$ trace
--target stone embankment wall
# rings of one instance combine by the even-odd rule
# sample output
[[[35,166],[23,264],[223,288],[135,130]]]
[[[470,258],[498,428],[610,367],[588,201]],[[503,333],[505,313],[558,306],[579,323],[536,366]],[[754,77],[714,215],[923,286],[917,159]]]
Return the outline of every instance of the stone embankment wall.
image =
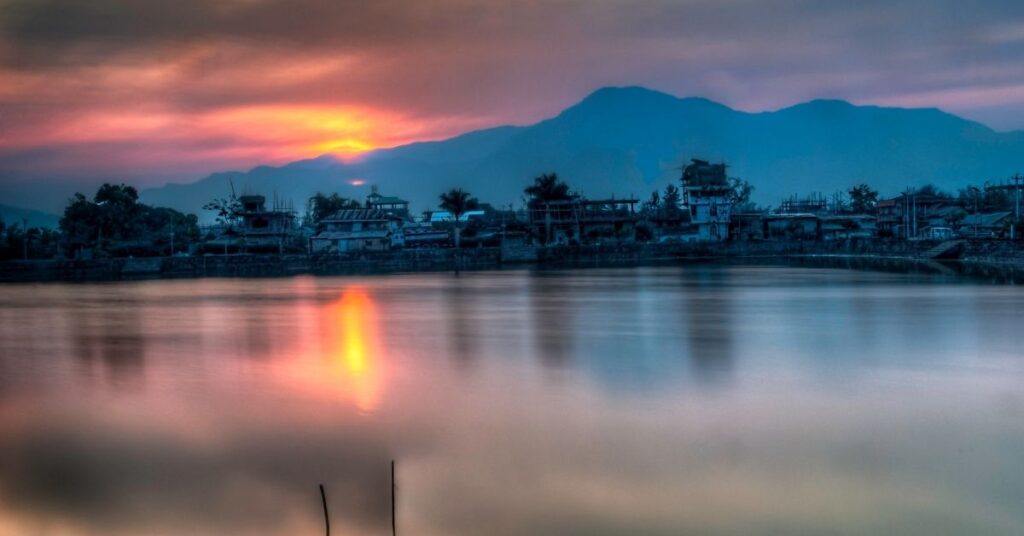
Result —
[[[504,248],[405,250],[388,252],[370,252],[328,256],[284,255],[215,255],[191,257],[125,259],[21,261],[0,262],[0,281],[108,281],[155,278],[226,277],[272,277],[302,274],[333,275],[495,269],[503,266],[532,265],[560,267],[633,265],[642,263],[673,262],[701,259],[778,259],[814,256],[835,256],[898,259],[922,259],[937,243],[875,240],[850,241],[778,241],[706,243],[648,244],[630,243],[565,247],[526,247]],[[994,263],[1024,266],[1024,244],[1004,241],[972,241],[962,244],[961,260],[979,263]]]

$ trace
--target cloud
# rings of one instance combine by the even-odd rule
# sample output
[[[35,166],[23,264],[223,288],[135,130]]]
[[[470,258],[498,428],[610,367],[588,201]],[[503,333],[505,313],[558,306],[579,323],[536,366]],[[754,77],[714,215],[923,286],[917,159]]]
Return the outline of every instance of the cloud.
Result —
[[[2,163],[38,149],[57,151],[80,174],[97,173],[78,157],[79,148],[126,145],[141,140],[156,147],[149,163],[141,153],[104,153],[105,162],[138,162],[126,173],[139,182],[194,178],[197,171],[279,162],[336,150],[343,151],[451,136],[465,130],[503,123],[528,123],[550,116],[601,85],[646,85],[680,95],[702,95],[748,111],[775,108],[818,97],[937,106],[969,116],[983,112],[1001,128],[1021,128],[1018,102],[1003,97],[993,102],[985,97],[1024,83],[1018,60],[1024,53],[1024,40],[1018,39],[1024,8],[1019,2],[987,0],[966,5],[951,0],[848,3],[801,0],[654,0],[638,3],[621,0],[540,0],[529,2],[481,2],[466,0],[352,2],[261,0],[151,2],[132,0],[0,0],[0,78],[0,180],[50,173],[67,174],[66,166],[15,167]],[[208,139],[231,140],[230,147],[196,150]],[[324,117],[319,123],[298,118]]]

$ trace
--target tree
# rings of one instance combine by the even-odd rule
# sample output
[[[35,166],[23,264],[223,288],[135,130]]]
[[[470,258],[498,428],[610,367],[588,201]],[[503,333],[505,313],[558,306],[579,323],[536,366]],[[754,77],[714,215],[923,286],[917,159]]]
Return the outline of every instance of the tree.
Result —
[[[676,215],[680,208],[682,199],[679,189],[673,184],[669,184],[665,189],[662,199],[661,207],[664,212],[665,216],[670,217]]]
[[[229,198],[215,198],[203,206],[203,209],[215,212],[216,216],[216,221],[221,225],[229,227],[233,226],[238,220],[242,212],[242,206],[239,200],[233,195]]]
[[[460,222],[461,218],[465,213],[478,207],[478,200],[460,188],[458,189],[452,189],[440,195],[440,202],[439,207],[452,215],[454,224],[454,232],[455,248],[460,248]]]
[[[943,199],[952,199],[952,195],[940,189],[933,184],[926,184],[915,190],[912,195],[923,196],[928,196]]]
[[[308,201],[307,210],[310,219],[313,224],[317,225],[324,219],[341,210],[348,209],[356,209],[361,207],[357,201],[343,197],[336,193],[328,195],[317,191]]]
[[[567,183],[560,180],[556,173],[545,173],[535,178],[533,184],[524,189],[524,193],[528,196],[529,201],[528,204],[530,208],[535,208],[540,204],[546,202],[568,200],[574,198]]]
[[[642,207],[641,212],[649,217],[656,216],[661,206],[661,200],[659,190],[654,190],[651,194],[649,200],[645,201]]]
[[[731,191],[730,195],[732,204],[735,205],[744,205],[749,203],[751,195],[755,187],[747,181],[743,179],[733,177],[729,179],[729,183]]]
[[[873,189],[865,183],[861,183],[852,187],[848,191],[850,202],[850,209],[856,214],[865,214],[874,211],[878,200],[879,192]]]
[[[102,211],[100,207],[80,193],[76,193],[69,201],[59,222],[59,227],[64,239],[65,249],[70,253],[86,248],[96,247],[101,239],[102,227]]]
[[[149,206],[138,202],[138,193],[132,186],[103,184],[91,200],[79,192],[70,199],[59,224],[65,250],[71,254],[83,248],[96,248],[107,252],[129,251],[145,254],[160,254],[172,240],[172,236],[181,238],[180,244],[198,236],[198,220],[195,215],[186,215],[170,208]]]

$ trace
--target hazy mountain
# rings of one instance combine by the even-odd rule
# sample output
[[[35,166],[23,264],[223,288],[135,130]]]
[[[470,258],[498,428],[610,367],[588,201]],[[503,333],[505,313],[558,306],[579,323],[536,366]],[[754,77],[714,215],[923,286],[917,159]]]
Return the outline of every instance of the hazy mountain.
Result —
[[[2,221],[7,225],[13,225],[33,227],[55,228],[58,226],[60,217],[54,214],[30,209],[9,206],[0,204],[0,221]]]
[[[290,201],[299,208],[313,191],[321,190],[361,198],[377,183],[383,193],[407,197],[418,211],[434,207],[440,191],[457,185],[496,205],[519,202],[523,188],[538,173],[556,171],[576,189],[592,197],[610,195],[647,197],[651,191],[678,179],[680,165],[692,156],[729,162],[732,175],[745,178],[755,184],[755,201],[776,205],[780,198],[795,193],[821,192],[827,194],[864,181],[887,193],[930,182],[953,191],[971,182],[1002,179],[1024,169],[1024,132],[1001,133],[936,109],[909,109],[857,106],[841,101],[817,100],[772,112],[745,113],[705,99],[676,97],[638,87],[601,89],[553,118],[528,126],[485,129],[442,141],[413,144],[374,151],[357,162],[344,163],[328,156],[277,167],[261,166],[247,172],[217,173],[191,184],[173,184],[143,191],[143,201],[199,213],[206,200],[228,194],[230,181],[238,191],[258,192]]]

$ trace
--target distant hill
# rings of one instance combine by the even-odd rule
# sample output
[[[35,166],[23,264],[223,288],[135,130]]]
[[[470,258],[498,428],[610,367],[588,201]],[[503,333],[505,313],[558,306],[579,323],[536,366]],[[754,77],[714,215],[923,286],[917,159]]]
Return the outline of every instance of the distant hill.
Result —
[[[276,167],[261,166],[247,172],[216,173],[191,184],[173,184],[143,191],[143,201],[199,213],[206,200],[229,193],[229,179],[239,191],[251,191],[290,200],[299,208],[315,190],[334,191],[361,199],[375,183],[384,193],[407,197],[417,211],[434,207],[440,191],[458,185],[496,206],[519,202],[522,190],[536,174],[555,171],[576,189],[593,197],[610,195],[647,197],[651,191],[678,179],[680,166],[691,156],[729,162],[731,175],[745,178],[755,185],[754,199],[763,204],[776,204],[791,193],[830,193],[866,181],[886,194],[929,182],[953,191],[969,183],[1000,179],[1024,170],[1024,132],[1002,133],[936,109],[907,109],[852,105],[844,101],[816,100],[772,112],[746,113],[705,99],[677,97],[638,87],[600,89],[551,119],[523,127],[506,126],[477,131],[443,141],[418,143],[370,152],[357,162],[344,163],[327,156]]]
[[[54,214],[44,212],[30,209],[19,208],[6,205],[0,205],[0,221],[2,221],[7,225],[16,225],[21,226],[27,222],[28,227],[34,227],[55,228],[58,226],[60,217]]]

